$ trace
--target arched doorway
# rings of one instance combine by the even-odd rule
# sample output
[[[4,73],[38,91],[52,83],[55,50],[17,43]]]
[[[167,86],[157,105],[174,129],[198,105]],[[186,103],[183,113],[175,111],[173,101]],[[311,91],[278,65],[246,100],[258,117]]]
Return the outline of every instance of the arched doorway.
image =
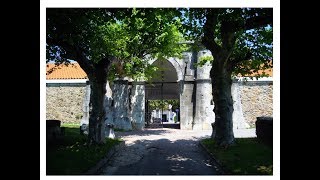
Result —
[[[163,127],[180,129],[179,108],[180,94],[179,89],[178,78],[178,74],[175,67],[170,61],[163,59],[158,59],[151,64],[158,68],[158,72],[155,76],[150,83],[146,83],[145,87],[146,113],[145,117],[147,125],[146,127],[156,128],[157,127]]]

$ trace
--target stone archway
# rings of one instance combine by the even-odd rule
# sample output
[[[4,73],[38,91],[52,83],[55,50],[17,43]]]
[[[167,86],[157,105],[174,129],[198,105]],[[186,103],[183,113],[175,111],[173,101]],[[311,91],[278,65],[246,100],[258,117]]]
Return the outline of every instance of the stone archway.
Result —
[[[195,130],[201,130],[212,129],[211,124],[216,119],[213,111],[214,105],[212,99],[212,91],[210,75],[211,64],[207,64],[201,67],[193,65],[198,62],[199,58],[207,54],[212,54],[207,50],[196,52],[188,52],[184,53],[184,60],[171,57],[164,60],[160,60],[154,59],[149,61],[149,63],[164,66],[165,72],[163,75],[163,81],[167,82],[162,88],[162,94],[158,83],[163,83],[160,73],[160,80],[154,79],[154,86],[149,86],[147,82],[141,81],[140,82],[127,80],[122,80],[114,81],[111,88],[107,85],[107,92],[105,102],[105,107],[108,113],[105,119],[105,123],[114,124],[116,128],[128,130],[133,129],[143,129],[145,126],[145,113],[146,109],[145,105],[146,99],[164,98],[169,99],[179,99],[180,107],[180,129]],[[241,105],[241,98],[239,92],[239,87],[236,82],[232,87],[232,94],[234,101],[234,113],[233,118],[234,128],[244,128],[245,126]],[[90,88],[88,83],[86,90],[86,97],[84,101],[84,118],[81,124],[88,124],[88,111]],[[160,97],[161,93],[164,97]],[[108,93],[112,91],[112,94]]]
[[[184,71],[183,73],[184,66],[183,61],[184,60],[180,59],[171,57],[162,61],[166,61],[169,62],[172,67],[174,67],[175,71],[176,71],[177,79],[178,81],[183,80]],[[153,59],[149,61],[149,64],[153,64],[157,61],[161,61],[157,59]]]
[[[168,59],[170,60],[164,59],[160,59],[154,60],[150,63],[154,66],[158,68],[158,70],[153,79],[151,79],[150,83],[146,83],[145,87],[146,111],[146,115],[145,115],[148,128],[149,127],[167,127],[180,128],[180,122],[174,122],[174,116],[179,119],[179,111],[175,109],[172,109],[172,105],[167,108],[151,109],[150,103],[155,100],[159,102],[163,102],[169,100],[172,102],[180,102],[180,94],[179,81],[182,77],[181,67],[179,63],[173,58]]]
[[[158,98],[158,99],[162,98],[166,99],[171,98],[179,99],[180,106],[179,111],[180,129],[199,130],[211,129],[211,123],[214,122],[214,114],[213,109],[211,81],[209,77],[211,66],[207,65],[200,67],[194,66],[194,63],[198,62],[198,57],[203,56],[206,52],[199,51],[201,52],[188,52],[184,53],[184,60],[175,58],[169,58],[165,60],[154,60],[150,61],[150,64],[161,66],[164,66],[165,70],[163,81],[166,82],[164,86],[163,97],[157,97],[156,93],[161,95],[161,91],[159,87],[154,87],[151,92],[146,85],[146,99]],[[161,79],[152,81],[161,82]],[[151,96],[150,93],[154,93]]]

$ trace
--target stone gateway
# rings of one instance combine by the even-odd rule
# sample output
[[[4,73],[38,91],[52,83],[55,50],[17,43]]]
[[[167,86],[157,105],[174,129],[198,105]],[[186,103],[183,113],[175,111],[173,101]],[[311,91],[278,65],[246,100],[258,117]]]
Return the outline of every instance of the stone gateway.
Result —
[[[105,98],[105,106],[107,114],[105,119],[105,123],[114,125],[114,128],[127,130],[138,129],[144,129],[146,121],[146,101],[156,99],[178,99],[180,103],[179,115],[180,123],[180,129],[191,130],[207,130],[212,129],[211,124],[216,119],[213,110],[214,106],[212,98],[212,92],[210,75],[211,65],[206,63],[204,66],[195,66],[201,56],[211,55],[209,51],[204,50],[196,53],[185,52],[183,59],[172,58],[161,60],[159,59],[150,61],[150,64],[154,65],[160,69],[158,76],[149,83],[142,81],[133,81],[127,78],[115,81],[107,84],[107,92]],[[234,103],[233,124],[233,129],[248,128],[249,124],[245,119],[242,107],[244,103],[249,102],[242,102],[241,93],[246,85],[251,82],[243,82],[235,79],[232,85],[232,95]],[[84,114],[81,124],[87,124],[89,117],[89,110],[90,84],[87,84],[83,106]],[[271,100],[271,114],[272,112],[272,98]],[[261,83],[266,84],[265,82],[260,81]],[[271,95],[272,93],[272,85],[271,87]]]

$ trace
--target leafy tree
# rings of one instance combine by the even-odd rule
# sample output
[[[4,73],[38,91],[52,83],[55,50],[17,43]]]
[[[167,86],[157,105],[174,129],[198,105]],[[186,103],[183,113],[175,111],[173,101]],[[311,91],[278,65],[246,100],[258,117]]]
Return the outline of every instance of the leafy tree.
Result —
[[[158,109],[162,109],[166,110],[169,109],[169,104],[173,105],[172,106],[172,109],[173,111],[178,108],[180,107],[179,100],[173,99],[167,99],[163,100],[149,100],[149,107],[151,111],[154,110]]]
[[[144,78],[148,78],[154,68],[148,68],[146,61],[150,58],[154,58],[172,56],[179,56],[185,47],[176,44],[182,40],[182,35],[178,32],[181,25],[179,18],[176,18],[179,12],[173,9],[126,9],[76,8],[47,8],[47,33],[46,37],[47,55],[47,61],[55,61],[57,65],[64,62],[68,63],[70,59],[78,62],[81,67],[86,73],[90,82],[91,88],[91,93],[90,102],[92,106],[89,119],[89,131],[88,140],[89,144],[100,144],[104,143],[104,121],[106,113],[103,104],[106,91],[106,86],[107,78],[112,78],[128,76],[136,79],[140,77]]]
[[[211,62],[212,66],[210,73],[212,84],[213,100],[215,105],[214,109],[215,115],[215,126],[216,134],[214,138],[217,145],[226,147],[234,143],[233,125],[232,120],[233,106],[233,102],[231,94],[232,77],[239,74],[243,75],[254,74],[256,76],[265,76],[265,74],[260,75],[255,73],[260,69],[266,69],[272,67],[272,48],[273,44],[272,35],[272,23],[273,17],[271,8],[238,8],[234,9],[226,8],[204,9],[189,9],[182,9],[183,18],[184,25],[187,30],[185,33],[189,40],[194,40],[194,48],[205,48],[211,51],[213,58],[203,58],[203,62],[198,63],[201,65],[207,62]]]

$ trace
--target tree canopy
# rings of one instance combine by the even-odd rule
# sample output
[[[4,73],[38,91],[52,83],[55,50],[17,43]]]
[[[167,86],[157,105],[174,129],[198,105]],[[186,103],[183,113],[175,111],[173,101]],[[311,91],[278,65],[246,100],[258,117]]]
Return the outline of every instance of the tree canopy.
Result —
[[[229,50],[228,59],[228,64],[233,76],[241,75],[246,76],[250,75],[258,77],[267,76],[267,74],[257,74],[258,70],[268,69],[273,67],[273,58],[272,54],[273,46],[272,15],[272,8],[219,8],[209,9],[191,8],[189,9],[181,9],[183,15],[182,19],[185,29],[184,33],[187,40],[191,40],[195,42],[194,46],[195,46],[199,49],[203,48],[211,50],[214,56],[224,48]],[[202,62],[199,62],[200,65],[213,61],[214,58],[206,58],[204,57]]]
[[[168,110],[169,108],[169,104],[173,105],[172,106],[171,108],[174,112],[175,110],[180,108],[179,100],[173,99],[165,99],[163,100],[149,100],[149,105],[148,103],[150,110],[150,111],[155,110]]]
[[[77,61],[81,61],[76,54],[76,50],[72,50],[71,46],[75,46],[82,51],[83,55],[87,61],[97,63],[104,59],[112,62],[108,76],[111,79],[128,76],[136,79],[140,77],[148,79],[153,73],[156,67],[148,66],[147,61],[152,58],[180,56],[185,47],[184,45],[177,45],[177,43],[183,40],[183,36],[179,31],[182,25],[177,15],[178,12],[173,9],[150,9],[146,8],[140,9],[103,9],[99,8],[91,9],[53,9],[49,8],[47,12],[47,61],[54,61],[57,63],[66,63],[70,59]]]
[[[90,82],[91,92],[90,101],[92,105],[89,120],[89,144],[99,144],[104,143],[104,122],[106,114],[104,104],[104,99],[106,91],[106,85],[107,79],[121,78],[125,76],[137,79],[142,78],[148,79],[156,68],[148,66],[147,61],[151,58],[155,58],[171,56],[179,56],[182,52],[185,46],[177,44],[184,38],[179,31],[181,24],[177,15],[178,11],[174,9],[148,8],[107,9],[103,8],[47,8],[47,61],[54,60],[57,64],[66,62],[70,59],[77,61],[81,67],[86,73]]]
[[[225,147],[234,144],[233,123],[233,102],[231,90],[232,82],[232,77],[239,74],[244,75],[252,74],[256,72],[260,69],[266,69],[272,67],[272,49],[273,45],[272,34],[272,23],[273,17],[272,8],[209,8],[203,9],[192,8],[188,9],[181,9],[185,29],[184,33],[187,39],[195,41],[193,49],[199,49],[204,48],[211,51],[213,57],[204,57],[197,63],[201,65],[207,62],[211,63],[212,67],[210,72],[210,76],[212,84],[212,92],[214,104],[215,121],[215,125],[213,129],[214,138],[217,146],[221,146]],[[265,74],[260,75],[256,73],[255,76],[264,76]]]

